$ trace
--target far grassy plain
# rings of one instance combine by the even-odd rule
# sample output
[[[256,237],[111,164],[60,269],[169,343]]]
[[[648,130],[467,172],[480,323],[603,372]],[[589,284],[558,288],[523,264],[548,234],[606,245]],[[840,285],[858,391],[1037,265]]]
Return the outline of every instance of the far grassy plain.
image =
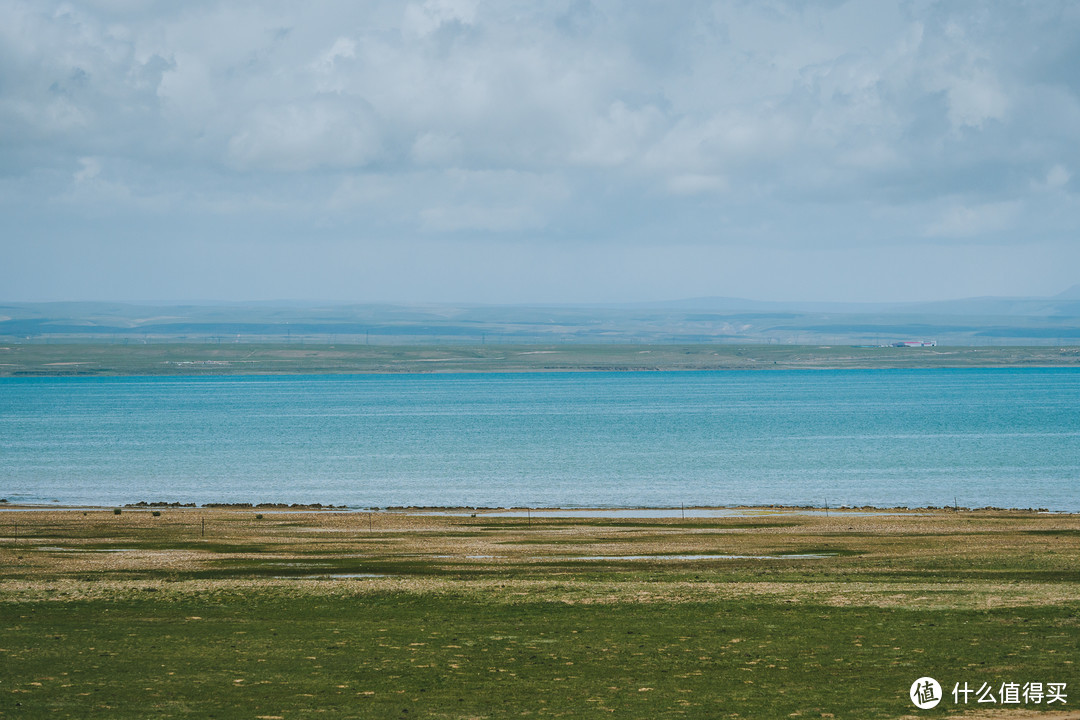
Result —
[[[831,346],[702,344],[696,345],[498,345],[436,346],[332,345],[162,342],[149,344],[91,343],[36,343],[0,345],[0,376],[99,376],[374,373],[719,370],[744,369],[1042,367],[1080,367],[1080,346],[938,347],[910,348]]]
[[[568,717],[771,718],[1015,717],[1068,710],[1076,703],[992,705],[953,702],[954,683],[998,687],[1003,683],[1064,683],[1076,693],[1080,627],[1080,517],[1019,512],[834,513],[827,517],[787,511],[747,511],[746,516],[704,519],[518,518],[461,515],[166,509],[157,510],[0,511],[0,715],[5,717],[438,718]],[[924,674],[940,680],[946,697],[936,710],[918,711],[907,698],[910,684]]]

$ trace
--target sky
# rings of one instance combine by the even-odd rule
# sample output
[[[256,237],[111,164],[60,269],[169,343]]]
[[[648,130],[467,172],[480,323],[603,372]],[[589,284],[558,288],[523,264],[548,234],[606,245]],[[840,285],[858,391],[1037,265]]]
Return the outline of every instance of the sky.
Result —
[[[476,0],[297,2],[102,0],[79,2],[0,0],[0,301],[170,301],[299,299],[337,302],[608,303],[718,296],[773,300],[893,302],[995,295],[1050,296],[1080,282],[1080,5],[1074,2],[706,1]]]

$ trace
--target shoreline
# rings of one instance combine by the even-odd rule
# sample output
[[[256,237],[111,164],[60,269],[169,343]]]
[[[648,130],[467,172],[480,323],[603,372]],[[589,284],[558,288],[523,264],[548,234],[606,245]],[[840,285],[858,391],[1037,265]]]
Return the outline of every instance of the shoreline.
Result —
[[[952,515],[977,513],[1067,516],[1079,516],[1080,511],[1026,508],[947,506],[895,507],[862,506],[766,505],[696,506],[578,507],[411,506],[363,507],[314,503],[218,503],[140,502],[115,505],[18,503],[6,500],[0,503],[0,512],[60,511],[65,512],[144,512],[179,511],[202,512],[234,511],[239,512],[343,514],[395,514],[425,516],[470,516],[538,518],[623,518],[692,519],[759,516],[771,514],[825,516],[832,514],[850,516],[901,515]]]
[[[943,346],[919,348],[869,347],[846,345],[794,345],[695,343],[566,344],[560,343],[464,346],[449,344],[413,345],[387,345],[248,343],[225,345],[194,341],[125,345],[109,343],[0,344],[0,378],[195,377],[443,374],[649,372],[758,370],[1013,369],[1080,368],[1080,347],[1067,345],[1027,346]]]

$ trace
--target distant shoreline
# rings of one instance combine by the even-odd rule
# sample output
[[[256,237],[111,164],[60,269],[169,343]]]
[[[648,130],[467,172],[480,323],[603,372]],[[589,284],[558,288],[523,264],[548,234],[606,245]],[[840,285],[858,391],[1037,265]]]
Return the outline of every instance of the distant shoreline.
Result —
[[[420,506],[358,507],[342,505],[267,503],[209,503],[205,504],[156,502],[127,503],[122,505],[79,505],[0,502],[0,513],[6,510],[20,512],[37,511],[133,512],[167,511],[174,512],[303,512],[355,514],[374,513],[388,514],[558,518],[562,519],[585,518],[693,519],[755,516],[771,514],[809,515],[825,515],[829,513],[852,515],[951,514],[966,513],[1080,515],[1080,513],[1039,508],[969,507],[959,506],[891,507],[863,506],[763,505],[660,507],[523,507]]]
[[[720,371],[724,370],[1038,368],[1080,368],[1080,346],[876,347],[829,345],[630,344],[497,345],[331,345],[161,342],[146,344],[86,343],[44,344],[0,343],[0,377],[196,377],[209,376],[480,373]]]

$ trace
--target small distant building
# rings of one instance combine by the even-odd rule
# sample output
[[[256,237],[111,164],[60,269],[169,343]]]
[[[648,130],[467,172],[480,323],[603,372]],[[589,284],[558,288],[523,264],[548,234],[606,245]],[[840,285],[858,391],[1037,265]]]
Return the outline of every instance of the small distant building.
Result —
[[[937,344],[935,340],[908,340],[894,343],[890,346],[895,347],[933,347]]]

